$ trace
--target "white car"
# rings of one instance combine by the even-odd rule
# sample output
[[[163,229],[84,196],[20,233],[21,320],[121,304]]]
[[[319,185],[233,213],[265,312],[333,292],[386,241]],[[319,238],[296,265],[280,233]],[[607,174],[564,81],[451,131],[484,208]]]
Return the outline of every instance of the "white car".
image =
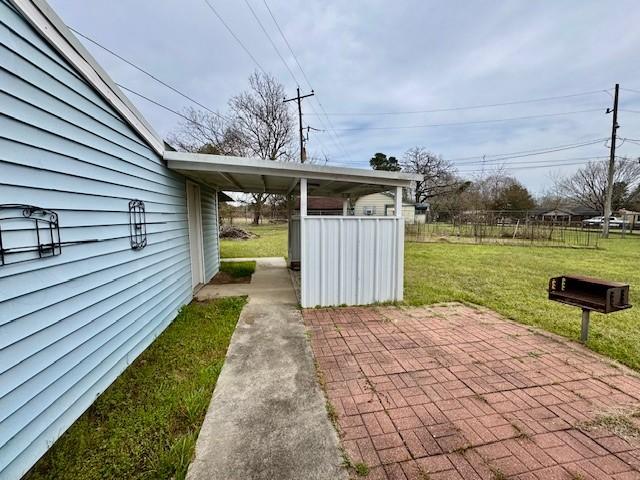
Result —
[[[588,227],[603,227],[605,216],[592,217],[594,218],[587,219],[582,222],[583,226]],[[612,216],[609,219],[609,224],[610,228],[623,228],[624,222],[622,219]]]

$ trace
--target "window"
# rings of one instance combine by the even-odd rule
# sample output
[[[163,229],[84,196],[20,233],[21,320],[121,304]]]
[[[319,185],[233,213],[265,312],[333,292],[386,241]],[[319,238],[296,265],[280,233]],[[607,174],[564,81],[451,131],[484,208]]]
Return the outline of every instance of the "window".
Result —
[[[363,212],[365,216],[370,216],[375,215],[376,211],[376,207],[374,206],[366,206],[364,207],[363,208]]]

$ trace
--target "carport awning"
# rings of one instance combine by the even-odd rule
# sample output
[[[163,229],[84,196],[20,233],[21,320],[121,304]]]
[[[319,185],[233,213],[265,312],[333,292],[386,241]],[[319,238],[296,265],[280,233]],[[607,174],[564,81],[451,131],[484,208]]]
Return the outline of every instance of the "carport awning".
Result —
[[[220,190],[254,193],[292,194],[298,190],[298,183],[301,178],[307,178],[309,195],[326,196],[342,195],[361,195],[388,190],[393,187],[408,187],[412,181],[422,180],[420,175],[395,172],[387,172],[350,168],[272,161],[250,158],[166,151],[164,157],[170,169]]]

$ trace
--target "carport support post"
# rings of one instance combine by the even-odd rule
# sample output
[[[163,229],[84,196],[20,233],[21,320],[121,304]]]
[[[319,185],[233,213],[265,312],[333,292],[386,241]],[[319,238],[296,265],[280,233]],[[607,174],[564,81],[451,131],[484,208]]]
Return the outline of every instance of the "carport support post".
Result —
[[[299,218],[300,225],[299,229],[300,241],[300,301],[303,308],[307,307],[305,289],[306,285],[305,276],[306,260],[305,262],[306,248],[305,233],[307,210],[307,178],[300,178],[300,220]]]
[[[342,215],[347,217],[348,213],[349,200],[348,198],[344,198],[343,201],[343,210]]]
[[[582,311],[582,315],[581,336],[581,341],[582,343],[586,343],[588,339],[589,324],[590,318],[590,310],[583,307]]]
[[[290,268],[292,265],[292,237],[291,233],[292,227],[292,195],[288,194],[286,195],[287,209],[287,244],[288,264]]]
[[[403,187],[396,187],[395,202],[395,215],[397,223],[397,256],[395,301],[401,302],[403,300],[404,264],[404,223],[402,218],[403,214],[402,207]]]

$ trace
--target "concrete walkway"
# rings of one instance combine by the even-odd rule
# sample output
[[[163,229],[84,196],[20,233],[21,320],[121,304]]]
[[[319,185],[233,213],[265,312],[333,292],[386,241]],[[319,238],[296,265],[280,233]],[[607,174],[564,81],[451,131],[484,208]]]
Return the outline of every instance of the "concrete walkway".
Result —
[[[282,258],[256,259],[257,267],[250,284],[222,285],[207,285],[198,292],[197,298],[201,300],[232,295],[249,295],[249,302],[242,311],[197,442],[195,456],[187,475],[188,480],[293,479],[342,479],[348,477],[341,465],[338,437],[327,416],[324,397],[317,380],[312,355],[286,263]]]

